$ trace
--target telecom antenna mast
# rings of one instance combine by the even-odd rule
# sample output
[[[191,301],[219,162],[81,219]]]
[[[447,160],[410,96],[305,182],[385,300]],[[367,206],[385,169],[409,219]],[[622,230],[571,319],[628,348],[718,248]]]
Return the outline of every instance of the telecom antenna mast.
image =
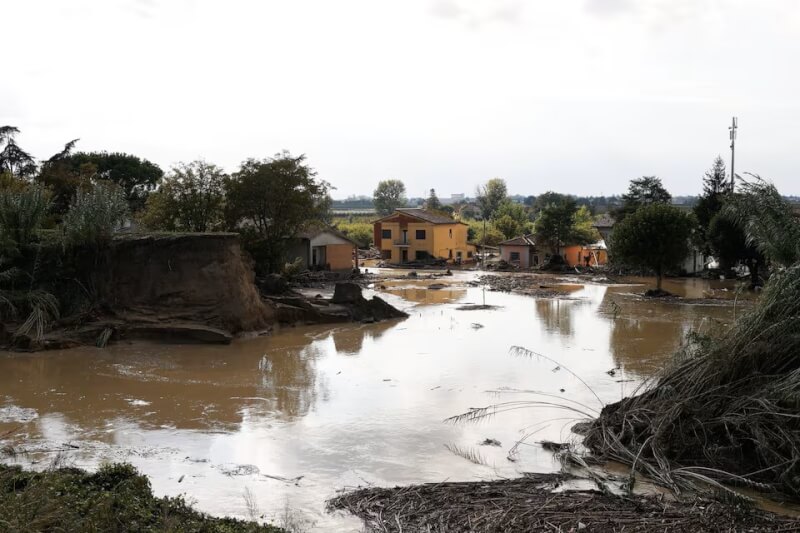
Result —
[[[735,142],[737,133],[738,125],[738,121],[737,117],[733,117],[731,126],[729,127],[731,144],[730,146],[731,150],[731,192],[734,192],[735,188]]]

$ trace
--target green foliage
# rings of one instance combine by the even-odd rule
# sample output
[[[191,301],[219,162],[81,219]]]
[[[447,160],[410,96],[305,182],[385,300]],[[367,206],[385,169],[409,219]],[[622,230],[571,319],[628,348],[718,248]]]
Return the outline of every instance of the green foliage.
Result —
[[[430,191],[429,196],[426,200],[424,206],[425,210],[436,211],[441,211],[443,206],[442,205],[436,194],[435,189],[431,188]]]
[[[12,181],[8,188],[0,189],[0,241],[14,249],[27,246],[38,238],[37,232],[40,230],[45,219],[50,205],[50,196],[47,190],[37,184],[21,185]],[[5,249],[1,252],[7,257],[11,249]]]
[[[504,180],[499,178],[492,178],[485,185],[479,186],[476,192],[476,201],[481,212],[481,216],[486,220],[490,220],[495,218],[502,204],[507,201],[508,193],[506,184]]]
[[[641,178],[631,180],[629,187],[628,192],[622,196],[623,205],[611,212],[617,223],[622,222],[627,216],[636,211],[639,207],[655,204],[670,204],[672,198],[670,194],[664,187],[660,178],[653,176],[645,176]]]
[[[747,243],[753,245],[770,261],[780,266],[787,267],[800,261],[800,221],[793,215],[792,208],[781,196],[775,186],[755,175],[753,180],[741,182],[738,194],[732,195],[722,212],[743,229]]]
[[[723,207],[726,195],[730,192],[730,188],[726,181],[726,169],[723,160],[718,156],[715,160],[712,168],[707,171],[703,178],[703,194],[699,199],[693,210],[698,223],[697,244],[708,254],[712,252],[712,245],[709,234],[710,224]]]
[[[573,232],[573,241],[578,244],[587,244],[596,242],[600,240],[601,236],[598,231],[593,225],[595,220],[588,206],[582,205],[577,210],[574,215]]]
[[[707,197],[716,195],[720,195],[725,193],[730,192],[730,185],[727,180],[726,173],[726,165],[720,156],[717,156],[711,168],[703,175],[703,196]]]
[[[373,243],[373,225],[365,222],[355,222],[351,223],[341,223],[337,224],[337,229],[357,243],[359,248],[369,248]]]
[[[534,225],[536,240],[551,250],[553,255],[560,256],[561,246],[574,243],[581,244],[588,241],[579,242],[587,236],[576,231],[575,224],[578,210],[575,200],[570,197],[553,193],[547,193],[538,198],[549,203],[540,203],[540,210]]]
[[[243,243],[256,261],[258,273],[279,272],[282,266],[285,248],[285,238],[296,235],[308,222],[324,220],[329,216],[328,183],[315,179],[315,172],[305,164],[305,156],[294,157],[285,151],[271,159],[261,160],[250,159],[241,164],[240,168],[226,183],[226,216],[229,227],[243,232]]]
[[[485,241],[484,238],[484,221],[468,220],[468,241],[489,246],[497,246],[498,244],[506,239],[505,235],[496,228],[494,227],[493,223],[487,221],[486,226]]]
[[[209,533],[280,532],[279,528],[227,518],[214,518],[194,510],[180,497],[157,498],[153,495],[149,481],[130,465],[124,464],[103,465],[94,475],[75,468],[34,472],[24,471],[18,466],[0,465],[0,531],[99,531],[159,533],[168,531],[173,533],[204,532]]]
[[[47,187],[53,194],[51,212],[59,222],[69,208],[71,202],[79,189],[88,190],[91,186],[92,180],[97,176],[97,167],[91,163],[87,163],[77,166],[73,165],[70,158],[78,138],[66,144],[62,150],[43,163],[37,176],[36,181]]]
[[[64,156],[60,162],[63,167],[76,174],[85,174],[91,169],[95,170],[92,178],[114,182],[122,188],[131,212],[136,212],[144,207],[148,193],[156,188],[164,173],[157,165],[134,155],[122,153],[92,152],[87,153],[80,152]]]
[[[87,191],[78,190],[76,196],[64,218],[63,230],[67,244],[77,246],[86,245],[94,247],[100,247],[109,243],[115,231],[129,216],[128,203],[122,189],[114,183],[100,181]]]
[[[657,287],[660,291],[663,272],[677,267],[689,253],[689,241],[694,225],[693,217],[674,207],[658,203],[641,207],[615,226],[610,252],[614,259],[628,265],[652,269],[657,275]]]
[[[181,163],[174,167],[164,180],[159,190],[150,194],[140,220],[148,229],[172,231],[203,232],[218,230],[223,226],[224,216],[224,187],[226,176],[220,167],[200,160],[189,163]]]
[[[149,194],[146,201],[145,206],[136,216],[137,221],[145,230],[172,232],[178,231],[178,219],[174,210],[175,200],[171,192],[163,186],[160,189]]]
[[[504,235],[506,239],[510,239],[516,236],[532,233],[533,226],[529,219],[527,211],[523,205],[508,200],[504,200],[496,211],[492,220],[494,227]]]
[[[396,208],[405,206],[407,202],[405,185],[401,180],[393,179],[380,181],[374,192],[373,199],[373,204],[379,216],[385,216],[393,213]]]
[[[28,178],[34,175],[36,171],[36,164],[34,158],[16,144],[16,135],[19,134],[19,129],[13,126],[0,126],[0,162],[0,173],[7,172],[15,177],[22,178]]]
[[[723,213],[718,213],[711,221],[707,230],[707,237],[711,252],[715,255],[719,262],[723,271],[730,270],[738,261],[742,260],[748,263],[752,273],[753,267],[763,262],[763,257],[756,247],[748,243],[744,230],[733,218]]]

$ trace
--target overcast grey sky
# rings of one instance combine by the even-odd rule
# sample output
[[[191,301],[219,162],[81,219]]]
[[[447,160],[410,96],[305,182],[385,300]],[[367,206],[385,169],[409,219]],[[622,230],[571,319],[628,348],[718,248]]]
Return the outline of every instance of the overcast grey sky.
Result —
[[[246,157],[267,157],[282,149],[306,154],[320,176],[335,185],[334,197],[371,193],[379,179],[402,178],[413,197],[434,186],[441,196],[473,190],[490,177],[505,177],[512,192],[533,195],[548,190],[581,194],[622,193],[632,177],[657,174],[673,194],[697,194],[701,176],[719,153],[729,163],[728,128],[732,114],[740,117],[736,172],[751,171],[771,179],[784,194],[800,194],[797,168],[800,161],[800,2],[793,0],[273,0],[1,0],[5,66],[0,81],[0,122],[21,128],[20,145],[43,159],[77,136],[81,150],[126,151],[150,159],[166,169],[173,163],[202,157],[232,171]]]

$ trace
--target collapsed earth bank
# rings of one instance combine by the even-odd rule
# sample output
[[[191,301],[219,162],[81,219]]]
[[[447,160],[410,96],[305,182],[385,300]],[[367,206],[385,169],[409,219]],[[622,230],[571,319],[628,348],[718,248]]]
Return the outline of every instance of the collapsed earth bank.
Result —
[[[118,236],[103,250],[76,250],[44,249],[39,262],[39,285],[56,296],[62,307],[61,318],[54,323],[52,330],[39,340],[27,335],[13,335],[13,325],[7,325],[4,344],[21,350],[55,349],[87,344],[105,345],[108,341],[142,339],[227,343],[236,335],[246,332],[265,332],[278,324],[342,322],[353,320],[375,320],[406,316],[383,302],[372,304],[359,295],[349,303],[334,305],[329,313],[324,311],[334,302],[319,299],[313,303],[299,295],[292,295],[291,302],[286,303],[263,297],[256,285],[252,261],[241,249],[238,233],[206,233],[202,234],[134,234]],[[365,309],[377,309],[372,314]]]

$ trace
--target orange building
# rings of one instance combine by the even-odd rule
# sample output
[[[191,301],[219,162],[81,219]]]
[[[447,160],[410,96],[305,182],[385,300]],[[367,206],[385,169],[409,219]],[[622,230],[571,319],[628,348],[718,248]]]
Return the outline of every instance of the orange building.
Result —
[[[569,266],[594,267],[606,265],[608,261],[608,255],[605,242],[602,240],[594,244],[565,246],[562,251],[565,261]]]
[[[397,208],[395,212],[374,222],[374,244],[381,252],[382,258],[394,264],[401,264],[413,261],[423,261],[433,259],[442,259],[456,263],[474,261],[475,246],[467,243],[467,225],[444,215],[419,208]]]

